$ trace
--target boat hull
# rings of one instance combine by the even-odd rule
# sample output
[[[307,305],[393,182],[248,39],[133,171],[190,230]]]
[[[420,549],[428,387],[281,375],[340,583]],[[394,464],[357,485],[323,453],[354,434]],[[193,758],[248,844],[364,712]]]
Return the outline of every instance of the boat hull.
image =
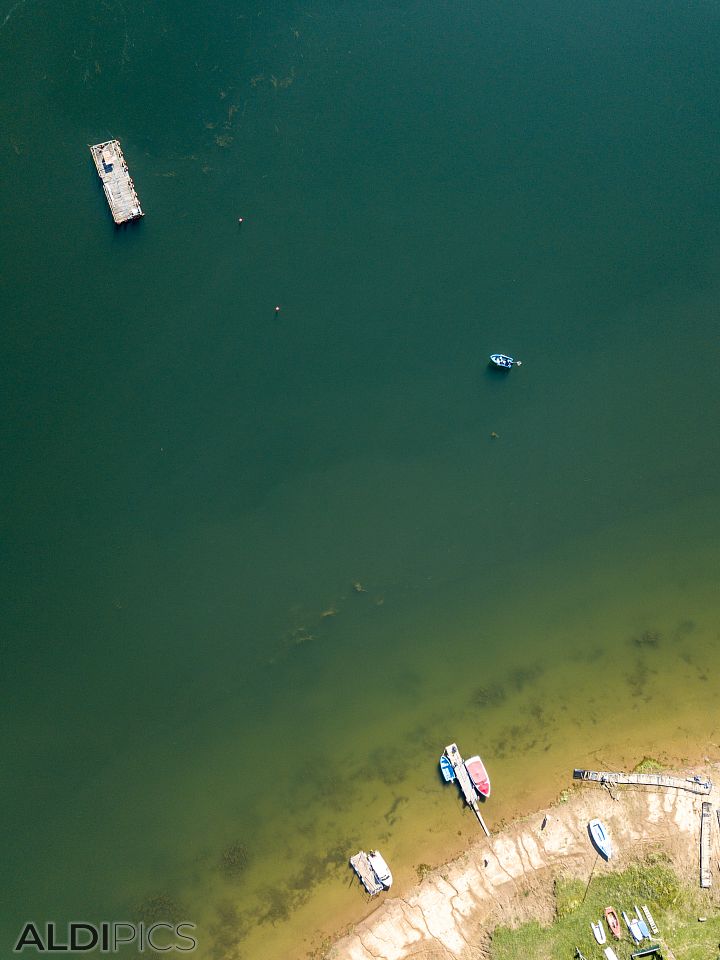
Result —
[[[490,358],[491,363],[497,367],[503,369],[510,370],[515,362],[513,358],[507,355],[499,354],[492,354]]]
[[[391,872],[385,860],[379,852],[376,850],[368,853],[368,861],[378,881],[386,890],[391,887],[393,880]]]
[[[443,755],[440,759],[440,768],[445,782],[454,782],[456,778],[455,771],[451,762],[447,756]]]
[[[609,860],[612,855],[612,845],[607,830],[602,822],[598,819],[594,819],[588,823],[588,831],[592,842],[598,852],[605,860]]]
[[[621,939],[621,928],[619,918],[613,907],[605,907],[605,916],[608,927],[612,935],[617,939]]]
[[[489,797],[491,790],[490,780],[482,760],[479,756],[474,756],[465,761],[465,767],[478,793],[483,797]]]
[[[627,913],[623,911],[622,916],[635,943],[641,943],[643,936],[638,923],[636,919],[628,917]]]

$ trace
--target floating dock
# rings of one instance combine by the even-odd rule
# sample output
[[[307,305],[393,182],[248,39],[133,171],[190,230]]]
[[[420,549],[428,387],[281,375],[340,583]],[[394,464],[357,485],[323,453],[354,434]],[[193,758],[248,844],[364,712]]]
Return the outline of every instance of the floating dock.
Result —
[[[711,861],[712,817],[712,805],[708,802],[703,802],[702,806],[700,836],[700,884],[701,888],[709,888],[712,883]]]
[[[466,802],[473,810],[485,834],[489,837],[490,833],[480,812],[478,801],[479,796],[465,766],[463,758],[460,753],[456,743],[452,743],[446,746],[444,753],[450,761],[455,772],[457,781]]]
[[[383,885],[379,882],[370,864],[366,851],[361,851],[349,859],[350,865],[357,875],[367,892],[372,896],[376,895],[384,889]]]
[[[602,785],[629,784],[679,789],[702,795],[709,795],[712,789],[712,782],[706,779],[691,777],[685,779],[657,774],[602,772],[579,769],[573,769],[573,779],[578,780],[598,782]]]
[[[91,153],[99,176],[115,223],[121,224],[143,217],[144,215],[118,139],[90,146]]]

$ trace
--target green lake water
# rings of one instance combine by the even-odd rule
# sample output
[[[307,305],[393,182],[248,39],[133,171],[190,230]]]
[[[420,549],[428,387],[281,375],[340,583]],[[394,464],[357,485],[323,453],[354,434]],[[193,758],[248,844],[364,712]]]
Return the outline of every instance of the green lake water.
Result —
[[[720,14],[715,3],[326,3],[167,3],[7,0],[0,10],[2,508],[1,512],[4,951],[26,921],[180,917],[197,922],[202,960],[305,958],[334,930],[368,910],[345,862],[359,847],[381,846],[401,888],[423,863],[438,863],[477,836],[477,826],[438,778],[437,758],[449,740],[484,757],[494,784],[485,814],[491,826],[558,795],[574,765],[633,764],[646,753],[679,762],[720,756],[718,672],[720,668],[718,361]],[[147,217],[128,228],[114,229],[86,144],[119,137]],[[486,357],[499,349],[524,360],[508,376],[489,371]]]

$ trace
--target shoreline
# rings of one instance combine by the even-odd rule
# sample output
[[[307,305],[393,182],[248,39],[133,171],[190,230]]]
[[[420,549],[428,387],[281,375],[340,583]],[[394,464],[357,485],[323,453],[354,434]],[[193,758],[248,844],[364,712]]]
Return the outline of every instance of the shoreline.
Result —
[[[619,787],[614,798],[598,784],[573,781],[572,787],[549,806],[515,818],[489,839],[477,838],[459,856],[431,870],[408,889],[387,898],[361,920],[343,929],[324,956],[329,960],[404,960],[408,958],[470,960],[486,956],[489,933],[501,922],[510,925],[532,919],[548,924],[552,919],[548,895],[557,874],[585,878],[597,858],[587,835],[587,822],[598,815],[608,825],[616,850],[611,862],[601,867],[609,872],[624,868],[645,848],[661,849],[671,855],[674,863],[687,877],[699,871],[699,831],[702,800],[718,805],[720,788],[715,782],[708,797],[676,789]],[[706,759],[691,770],[671,770],[681,778],[696,773],[717,781],[720,769]]]

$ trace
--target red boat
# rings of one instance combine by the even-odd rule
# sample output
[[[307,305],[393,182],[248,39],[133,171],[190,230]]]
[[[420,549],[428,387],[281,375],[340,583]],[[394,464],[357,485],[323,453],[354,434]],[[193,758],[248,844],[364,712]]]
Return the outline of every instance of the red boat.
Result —
[[[479,756],[474,756],[465,761],[465,766],[467,771],[471,778],[476,789],[481,796],[486,797],[490,795],[491,789],[490,780],[482,760]]]
[[[604,911],[607,924],[613,936],[617,939],[621,939],[621,928],[618,916],[613,907],[606,907]]]

